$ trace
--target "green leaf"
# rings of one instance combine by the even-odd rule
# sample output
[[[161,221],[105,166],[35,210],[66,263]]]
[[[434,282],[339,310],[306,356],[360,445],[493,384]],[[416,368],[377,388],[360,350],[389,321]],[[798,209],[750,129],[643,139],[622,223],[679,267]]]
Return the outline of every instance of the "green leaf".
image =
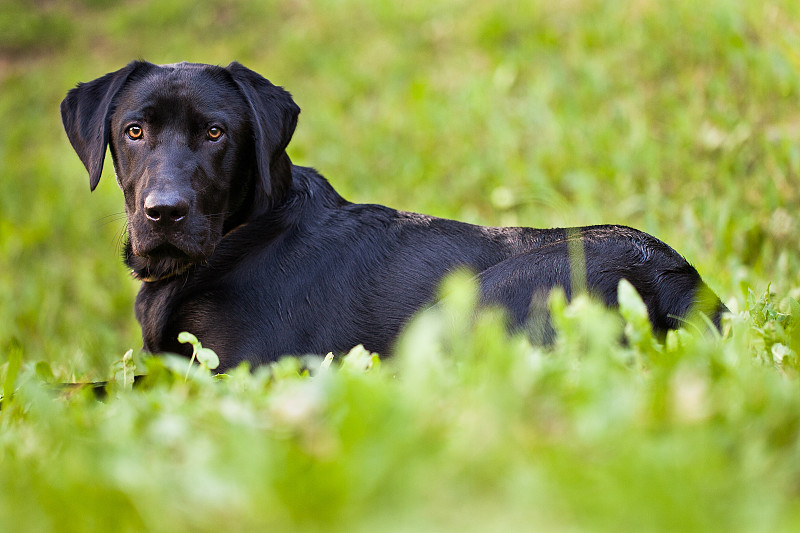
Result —
[[[196,357],[199,363],[203,365],[212,370],[217,368],[219,365],[219,359],[216,353],[212,350],[208,348],[199,348],[196,353]]]
[[[50,363],[46,361],[38,361],[35,366],[35,371],[38,378],[42,381],[46,383],[51,383],[55,381],[55,377],[51,367]]]
[[[376,355],[367,350],[363,345],[359,344],[351,349],[343,358],[341,367],[343,371],[351,371],[357,373],[362,373],[372,369],[376,366],[375,363],[378,359]]]
[[[9,352],[5,378],[3,388],[3,396],[9,396],[13,393],[16,380],[21,365],[22,353],[22,348],[17,343],[13,343]]]
[[[327,371],[330,367],[334,359],[334,356],[332,352],[329,352],[321,363],[320,366],[320,370],[323,371]]]
[[[184,331],[178,334],[178,340],[179,342],[184,344],[188,343],[196,346],[199,342],[196,336],[186,331]]]
[[[114,376],[114,380],[120,388],[129,390],[132,388],[135,374],[135,364],[133,360],[133,350],[129,349],[120,360],[115,363],[113,367],[115,369]]]
[[[620,311],[627,322],[637,324],[649,323],[648,313],[646,305],[639,294],[630,282],[625,279],[621,279],[618,286],[618,299]]]

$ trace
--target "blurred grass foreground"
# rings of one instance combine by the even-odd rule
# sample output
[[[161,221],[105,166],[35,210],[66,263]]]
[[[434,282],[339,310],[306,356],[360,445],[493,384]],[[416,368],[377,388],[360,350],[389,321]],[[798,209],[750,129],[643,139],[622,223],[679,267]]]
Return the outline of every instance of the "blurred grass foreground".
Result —
[[[800,250],[797,246],[800,157],[800,6],[797,2],[691,1],[431,2],[129,0],[122,2],[0,0],[0,502],[0,531],[528,531],[800,531]],[[623,286],[622,312],[614,315],[587,300],[551,299],[558,342],[547,350],[508,336],[491,312],[470,320],[473,291],[466,280],[452,279],[443,305],[417,318],[390,361],[360,350],[329,360],[288,358],[252,373],[243,367],[223,377],[171,358],[143,357],[132,305],[137,286],[118,259],[125,218],[109,161],[97,192],[90,196],[87,177],[61,129],[57,104],[75,83],[93,79],[138,57],[163,64],[183,60],[223,64],[236,59],[290,90],[303,110],[289,153],[295,163],[317,167],[346,198],[490,225],[563,226],[619,222],[649,231],[683,253],[732,310],[721,336],[702,335],[692,325],[660,342],[651,337],[639,300]],[[110,379],[105,402],[84,390],[54,392],[53,382]],[[149,378],[134,389],[131,376],[141,373]]]

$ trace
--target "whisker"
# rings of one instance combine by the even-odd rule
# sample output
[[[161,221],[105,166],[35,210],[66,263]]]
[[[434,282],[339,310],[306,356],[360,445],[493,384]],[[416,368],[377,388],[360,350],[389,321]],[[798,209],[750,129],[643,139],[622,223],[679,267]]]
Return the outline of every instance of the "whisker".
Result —
[[[95,223],[105,223],[109,220],[113,221],[125,216],[125,212],[124,211],[120,212],[117,212],[105,215],[95,220]]]
[[[113,218],[107,217],[108,219],[101,222],[98,221],[98,225],[102,227],[110,224],[118,222],[125,219],[127,217],[123,214],[121,215],[117,215],[117,216]]]
[[[128,225],[127,220],[123,225],[120,232],[118,232],[115,242],[115,250],[118,255],[122,253],[123,242],[128,232]]]

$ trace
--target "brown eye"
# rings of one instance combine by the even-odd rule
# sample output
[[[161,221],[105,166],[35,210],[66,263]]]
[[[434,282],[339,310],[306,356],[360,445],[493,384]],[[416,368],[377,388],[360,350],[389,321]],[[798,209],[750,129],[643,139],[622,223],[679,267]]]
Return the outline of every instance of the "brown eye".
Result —
[[[223,130],[217,126],[213,126],[208,129],[207,134],[207,138],[212,141],[216,141],[220,139],[223,134]]]
[[[143,130],[141,126],[135,124],[130,126],[126,129],[126,133],[129,138],[133,140],[140,140],[143,136]]]

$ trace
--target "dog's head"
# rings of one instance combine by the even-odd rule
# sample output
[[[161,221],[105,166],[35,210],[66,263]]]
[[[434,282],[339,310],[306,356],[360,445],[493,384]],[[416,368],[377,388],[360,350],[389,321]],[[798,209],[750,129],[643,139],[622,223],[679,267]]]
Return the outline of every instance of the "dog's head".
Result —
[[[208,258],[223,235],[255,214],[263,213],[279,202],[291,184],[291,163],[285,151],[295,128],[299,111],[289,93],[236,62],[226,67],[185,63],[159,66],[136,60],[122,69],[72,89],[61,104],[62,120],[70,142],[89,172],[91,190],[95,190],[101,176],[106,149],[109,145],[118,183],[124,194],[129,233],[128,260],[147,276],[161,277]]]

